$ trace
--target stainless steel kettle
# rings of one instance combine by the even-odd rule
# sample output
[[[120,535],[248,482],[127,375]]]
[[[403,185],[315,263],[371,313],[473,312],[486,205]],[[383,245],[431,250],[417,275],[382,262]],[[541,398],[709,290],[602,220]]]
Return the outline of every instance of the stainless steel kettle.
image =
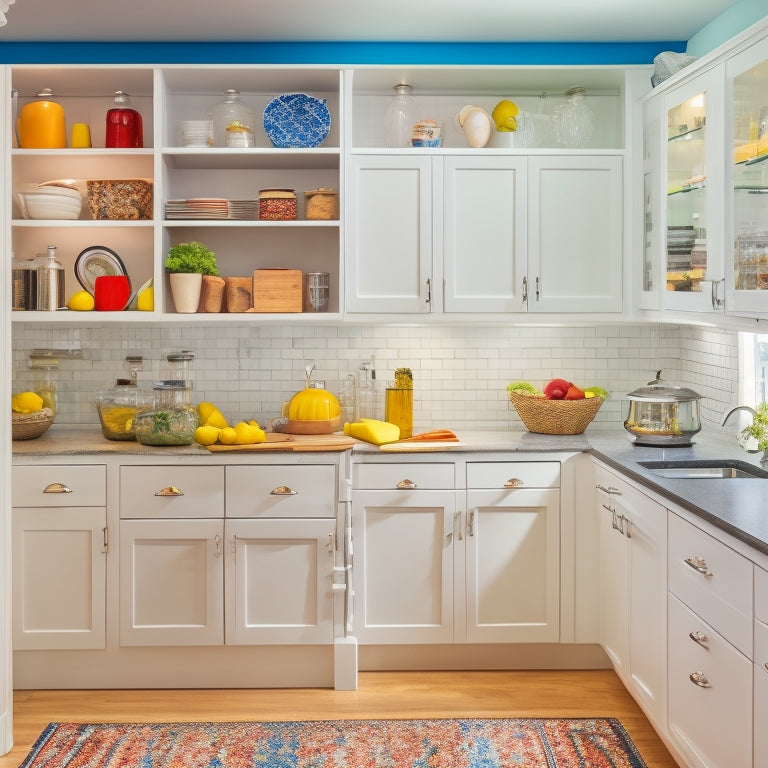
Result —
[[[655,379],[644,386],[628,394],[630,402],[628,416],[624,423],[624,427],[637,445],[666,446],[686,446],[691,444],[692,437],[701,430],[699,406],[701,395],[691,389],[666,384],[661,378],[660,369]]]

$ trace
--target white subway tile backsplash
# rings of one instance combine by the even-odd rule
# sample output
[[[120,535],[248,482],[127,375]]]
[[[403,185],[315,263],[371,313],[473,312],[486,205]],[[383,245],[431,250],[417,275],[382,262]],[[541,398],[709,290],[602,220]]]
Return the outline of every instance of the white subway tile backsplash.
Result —
[[[345,325],[246,325],[233,322],[183,326],[79,327],[14,328],[13,348],[15,377],[21,381],[31,349],[83,347],[83,359],[61,359],[58,378],[59,423],[98,425],[94,403],[97,392],[127,374],[126,355],[141,354],[145,360],[138,380],[148,386],[163,374],[167,354],[184,349],[195,351],[193,401],[209,400],[218,403],[228,419],[255,418],[266,423],[280,413],[281,404],[303,385],[305,365],[316,363],[315,377],[324,380],[328,388],[339,393],[341,382],[374,355],[379,385],[392,379],[395,367],[412,367],[415,384],[415,422],[417,427],[522,429],[520,420],[506,397],[506,383],[525,379],[539,385],[558,375],[585,386],[597,384],[612,392],[589,429],[616,429],[627,415],[627,393],[653,379],[660,368],[666,381],[691,387],[702,394],[702,418],[715,425],[735,396],[738,364],[736,333],[708,328],[657,324],[599,325],[580,327],[425,326]]]

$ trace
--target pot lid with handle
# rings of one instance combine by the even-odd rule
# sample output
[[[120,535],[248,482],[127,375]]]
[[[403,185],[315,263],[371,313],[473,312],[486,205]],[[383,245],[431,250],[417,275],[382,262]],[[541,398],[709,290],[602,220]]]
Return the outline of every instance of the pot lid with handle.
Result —
[[[688,388],[666,384],[661,378],[661,369],[656,373],[656,379],[628,394],[629,400],[636,400],[665,403],[672,402],[685,402],[701,399],[701,395],[693,390]]]

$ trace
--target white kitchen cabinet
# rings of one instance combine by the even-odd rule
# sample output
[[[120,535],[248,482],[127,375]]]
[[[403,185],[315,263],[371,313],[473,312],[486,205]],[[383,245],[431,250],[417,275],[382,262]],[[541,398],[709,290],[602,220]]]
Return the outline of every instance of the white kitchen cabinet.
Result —
[[[668,571],[669,577],[668,678],[668,729],[675,743],[691,765],[697,768],[731,768],[735,766],[752,766],[753,670],[753,564],[742,555],[681,517],[671,512],[669,519]]]
[[[249,520],[227,520],[226,535],[229,550],[225,562],[226,642],[230,644],[287,644],[298,643],[329,644],[333,642],[333,610],[332,587],[335,544],[335,519],[291,519]]]
[[[422,155],[364,155],[349,157],[349,206],[347,214],[347,311],[351,313],[508,312],[621,312],[622,302],[622,161],[616,156],[558,157],[531,157],[471,154],[430,157]]]
[[[597,510],[600,534],[600,635],[601,643],[615,668],[650,717],[659,725],[666,723],[666,620],[667,574],[666,563],[667,509],[600,464],[596,464]]]
[[[467,463],[466,511],[463,528],[458,531],[459,540],[454,543],[456,559],[455,572],[464,576],[464,590],[456,589],[457,616],[464,612],[465,631],[457,620],[455,639],[473,643],[502,642],[557,642],[559,638],[560,578],[560,545],[559,462],[472,462]]]
[[[135,520],[120,521],[120,645],[150,646],[221,645],[224,641],[224,570],[222,559],[224,552],[224,520],[207,519]]]
[[[12,510],[12,544],[13,646],[15,650],[100,649],[105,648],[106,626],[106,562],[108,547],[105,470],[103,466],[82,467],[68,466],[17,466],[13,468]]]
[[[467,462],[467,479],[454,477],[454,464],[381,463],[356,465],[353,483],[353,516],[355,620],[353,630],[361,643],[473,643],[558,641],[559,636],[559,462]]]
[[[754,626],[755,636],[754,659],[754,707],[753,720],[754,742],[754,768],[768,764],[768,730],[764,727],[768,720],[768,571],[756,566],[754,570],[755,574],[755,622]]]

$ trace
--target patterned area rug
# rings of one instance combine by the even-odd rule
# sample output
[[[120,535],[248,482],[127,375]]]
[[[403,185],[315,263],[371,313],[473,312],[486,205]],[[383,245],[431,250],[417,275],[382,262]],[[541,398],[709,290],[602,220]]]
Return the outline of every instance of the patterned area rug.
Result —
[[[621,723],[613,718],[599,719],[473,719],[353,720],[287,722],[123,724],[50,723],[19,768],[237,768],[647,768]]]

